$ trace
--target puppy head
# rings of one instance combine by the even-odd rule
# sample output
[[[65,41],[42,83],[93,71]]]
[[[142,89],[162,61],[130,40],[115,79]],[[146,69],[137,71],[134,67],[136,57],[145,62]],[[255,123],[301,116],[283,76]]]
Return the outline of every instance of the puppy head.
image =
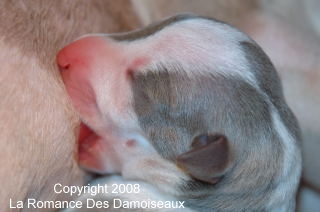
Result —
[[[79,163],[87,169],[101,173],[121,173],[126,177],[149,181],[165,192],[185,199],[191,207],[211,210],[224,208],[230,210],[268,210],[284,207],[291,207],[300,174],[300,155],[296,141],[300,139],[296,121],[283,98],[280,81],[270,61],[257,45],[244,34],[226,24],[210,19],[188,15],[179,15],[143,29],[123,34],[87,36],[78,40],[61,50],[57,58],[67,90],[87,129],[80,137]]]

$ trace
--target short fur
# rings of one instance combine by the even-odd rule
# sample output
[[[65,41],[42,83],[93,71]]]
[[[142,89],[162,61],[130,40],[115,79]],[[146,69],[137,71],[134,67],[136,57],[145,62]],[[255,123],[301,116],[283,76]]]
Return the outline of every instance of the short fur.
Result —
[[[78,102],[83,120],[102,138],[98,141],[113,146],[116,158],[121,164],[120,172],[125,179],[146,181],[168,196],[185,201],[190,210],[201,211],[293,211],[295,207],[295,196],[301,172],[300,133],[297,121],[284,100],[281,83],[273,65],[257,44],[245,35],[227,24],[214,20],[192,15],[179,15],[144,29],[126,34],[112,35],[107,36],[105,48],[119,49],[126,61],[133,61],[138,58],[147,58],[147,62],[130,71],[128,79],[121,81],[126,87],[115,90],[113,82],[118,79],[109,74],[118,71],[115,64],[110,71],[106,69],[92,70],[86,70],[88,81],[96,99],[94,104],[102,118],[93,117],[85,113],[86,105]],[[202,156],[193,153],[198,150],[193,144],[196,138],[204,135],[202,147],[212,148],[212,155],[215,147],[222,151],[220,160],[208,156],[208,160],[222,164],[206,164],[195,167],[187,163],[190,159],[181,162],[181,156],[191,152],[195,160],[205,161]],[[63,73],[84,69],[74,59],[64,67]],[[121,136],[113,134],[114,141],[102,130],[101,125],[106,129],[122,129]],[[136,139],[137,147],[125,149],[121,146],[129,139]],[[105,155],[105,168],[100,169],[100,173],[112,173],[108,167],[113,165]],[[114,102],[120,102],[127,107],[126,114],[121,115]],[[211,146],[206,139],[213,135],[222,145]],[[72,89],[78,90],[81,96],[82,86],[73,84]],[[126,98],[122,100],[119,95],[115,96],[121,90]],[[60,58],[69,53],[67,46]],[[72,99],[76,102],[79,97],[71,93]],[[112,123],[101,123],[101,120],[107,120]],[[127,122],[121,121],[125,117],[129,118]],[[64,82],[70,87],[67,77]],[[117,64],[117,57],[111,62]],[[97,75],[100,81],[93,81]],[[208,178],[208,172],[213,178]],[[106,90],[110,93],[100,92]]]

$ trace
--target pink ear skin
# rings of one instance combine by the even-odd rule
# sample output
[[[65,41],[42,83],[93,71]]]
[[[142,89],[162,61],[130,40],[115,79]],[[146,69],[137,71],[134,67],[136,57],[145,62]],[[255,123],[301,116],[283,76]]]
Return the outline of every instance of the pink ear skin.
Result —
[[[194,178],[211,184],[215,184],[219,182],[220,179],[223,175],[228,167],[230,154],[229,150],[228,141],[226,137],[222,135],[215,134],[211,135],[204,134],[199,136],[195,137],[192,143],[191,150],[178,156],[177,159],[177,165],[187,173]]]
[[[100,160],[99,155],[100,157],[99,151],[102,151],[103,145],[103,143],[99,137],[89,128],[85,125],[86,124],[81,123],[80,128],[80,130],[78,138],[78,151],[77,153],[79,165],[88,170],[98,172],[103,169],[103,165]]]

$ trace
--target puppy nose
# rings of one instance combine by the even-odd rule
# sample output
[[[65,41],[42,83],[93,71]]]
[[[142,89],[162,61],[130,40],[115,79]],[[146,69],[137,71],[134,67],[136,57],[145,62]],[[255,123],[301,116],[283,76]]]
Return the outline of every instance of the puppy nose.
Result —
[[[105,44],[106,46],[106,41],[102,37],[96,36],[91,36],[79,39],[68,45],[59,51],[57,55],[57,63],[61,72],[66,71],[77,70],[85,68],[89,68],[94,61],[103,54]]]
[[[58,52],[57,59],[57,63],[60,71],[66,70],[69,69],[70,65],[68,58],[68,56],[66,56],[66,47],[64,48]]]

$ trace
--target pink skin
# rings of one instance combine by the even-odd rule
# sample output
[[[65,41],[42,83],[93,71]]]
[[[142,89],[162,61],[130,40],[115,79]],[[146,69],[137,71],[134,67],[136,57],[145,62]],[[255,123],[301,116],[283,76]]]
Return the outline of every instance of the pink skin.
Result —
[[[90,117],[96,120],[101,118],[97,107],[95,94],[91,84],[89,74],[90,76],[95,68],[95,65],[101,63],[100,60],[105,58],[106,55],[110,54],[107,49],[105,40],[99,37],[86,37],[70,44],[58,52],[57,61],[61,72],[62,78],[65,84],[68,93],[75,107],[81,115],[84,114],[83,118]],[[96,133],[85,124],[81,123],[80,131],[78,139],[78,159],[80,165],[92,171],[98,171],[103,169],[103,165],[101,161],[101,152],[105,152],[106,145]],[[102,54],[104,58],[100,58]]]
[[[129,87],[129,72],[132,67],[140,66],[144,61],[141,59],[135,59],[131,62],[124,59],[124,53],[121,52],[119,47],[105,38],[97,36],[90,36],[78,40],[65,47],[58,53],[57,60],[65,86],[74,106],[81,116],[82,121],[78,138],[78,161],[81,166],[88,170],[100,173],[117,173],[121,172],[122,160],[115,145],[124,145],[129,148],[135,148],[130,138],[123,136],[119,133],[120,129],[131,128],[126,125],[122,125],[114,121],[122,118],[126,120],[126,117],[122,117],[123,111],[129,111],[127,102],[130,97]],[[112,117],[110,118],[108,113],[116,114],[116,118]],[[109,101],[98,95],[110,97]],[[102,101],[99,106],[99,97]],[[103,102],[107,102],[106,106]]]
[[[91,70],[95,69],[95,64],[99,64],[99,60],[104,59],[99,55],[108,55],[104,47],[106,43],[102,38],[96,37],[88,37],[72,43],[66,47],[59,51],[57,58],[58,65],[61,71],[62,78],[66,86],[66,88],[72,100],[74,105],[81,114],[85,114],[96,117],[97,115],[97,105],[95,104],[96,100],[95,94],[89,80],[89,75],[92,75]]]

